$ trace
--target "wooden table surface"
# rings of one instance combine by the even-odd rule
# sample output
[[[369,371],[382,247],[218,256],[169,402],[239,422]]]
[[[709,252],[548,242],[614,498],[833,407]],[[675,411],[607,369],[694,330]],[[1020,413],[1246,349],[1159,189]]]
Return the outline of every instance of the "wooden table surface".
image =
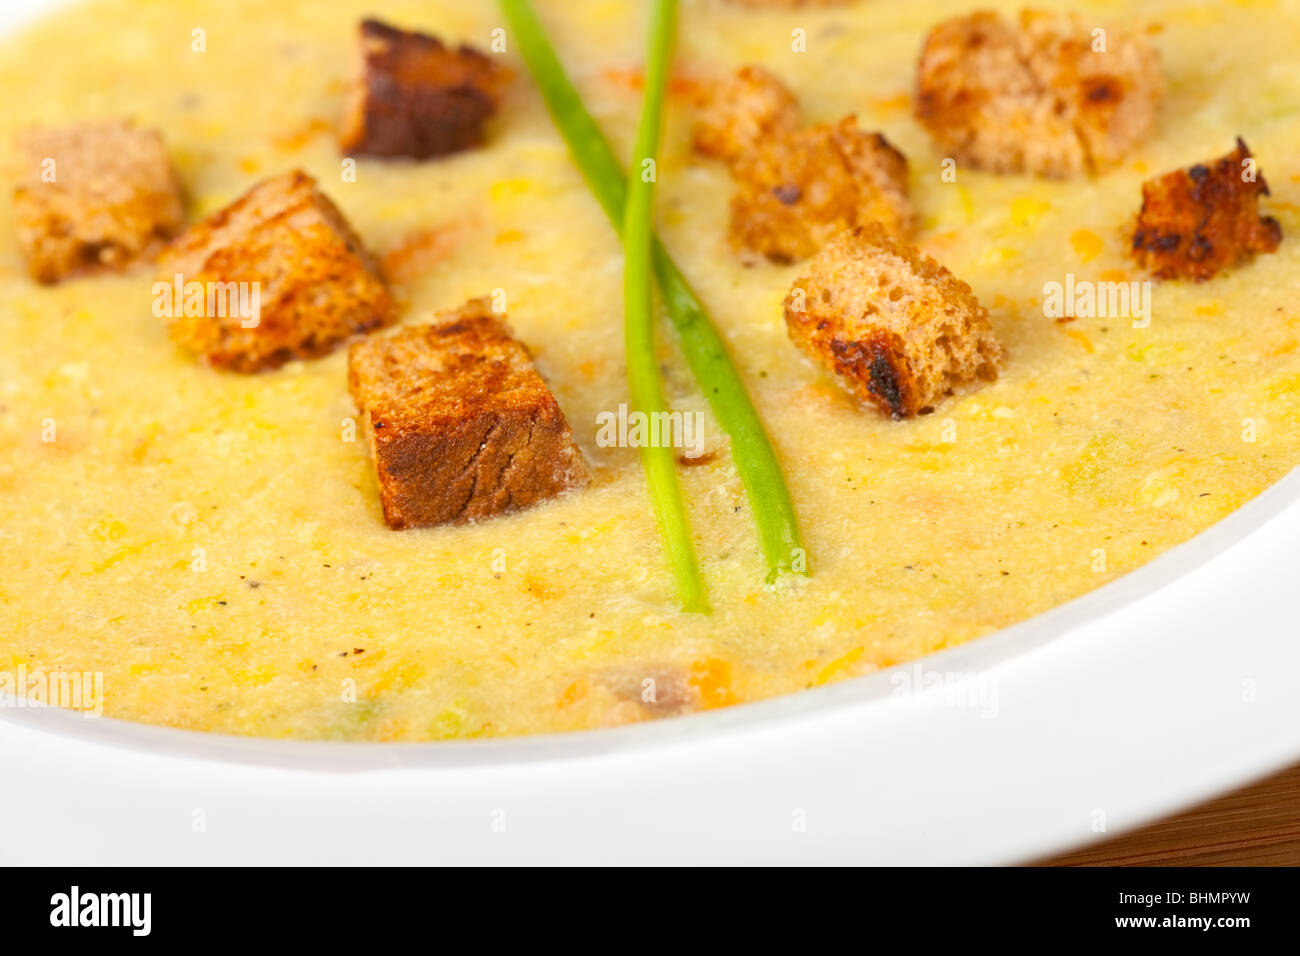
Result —
[[[1072,853],[1042,861],[1038,865],[1059,866],[1149,866],[1172,865],[1197,866],[1300,866],[1300,764],[1258,783],[1142,829]]]

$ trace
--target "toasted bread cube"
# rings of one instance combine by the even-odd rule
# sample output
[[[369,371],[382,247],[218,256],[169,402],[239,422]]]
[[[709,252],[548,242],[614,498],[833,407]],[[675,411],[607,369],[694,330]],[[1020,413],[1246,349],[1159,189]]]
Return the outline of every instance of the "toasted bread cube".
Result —
[[[735,248],[759,253],[776,262],[791,262],[811,256],[837,233],[875,221],[902,238],[909,238],[915,229],[915,215],[907,193],[907,161],[881,134],[861,131],[852,115],[836,124],[820,124],[772,141],[744,155],[732,169],[738,187],[731,203],[730,236]]]
[[[979,12],[942,22],[927,36],[918,67],[916,112],[944,155],[973,168],[1002,173],[1027,172],[1060,179],[1104,170],[1115,165],[1147,136],[1154,124],[1164,85],[1158,53],[1141,37],[1105,29],[1072,15],[1023,11],[1016,25],[993,12]]]
[[[762,144],[794,132],[802,125],[802,113],[795,95],[771,72],[759,66],[744,66],[735,75],[712,87],[694,134],[694,148],[699,153],[730,164]]]
[[[914,247],[898,240],[876,223],[841,235],[825,247],[807,266],[785,300],[785,315],[789,334],[801,350],[835,374],[859,398],[897,420],[932,411],[942,397],[970,382],[995,380],[1002,350],[994,335],[986,310],[979,304],[968,285]]]
[[[372,258],[333,202],[318,189],[315,180],[300,169],[260,182],[232,204],[193,227],[171,244],[160,258],[160,281],[186,287],[233,289],[232,282],[252,290],[259,309],[250,317],[230,308],[202,309],[174,306],[168,319],[171,338],[179,345],[203,357],[211,366],[245,373],[277,368],[287,361],[323,356],[349,337],[381,327],[395,317],[394,304]]]
[[[526,348],[513,338],[504,319],[493,313],[485,297],[439,316],[436,324],[407,327],[388,337],[374,337],[353,345],[349,354],[349,390],[360,411],[376,467],[384,517],[390,528],[401,529],[478,520],[531,505],[589,483],[588,471],[557,401],[534,368]]]
[[[400,30],[369,18],[360,24],[361,66],[350,98],[340,144],[345,153],[383,157],[408,157],[420,159],[471,149],[484,143],[484,122],[495,112],[510,73],[485,55],[465,45],[452,49],[435,36]]]
[[[1255,166],[1249,147],[1238,137],[1235,150],[1209,164],[1199,164],[1167,174],[1142,184],[1143,201],[1134,232],[1132,246],[1134,257],[1157,278],[1207,280],[1219,272],[1249,260],[1257,253],[1273,253],[1283,237],[1278,220],[1258,214],[1259,197],[1270,195],[1267,183]]]
[[[14,195],[18,239],[33,278],[47,284],[75,275],[122,270],[137,262],[150,259],[181,226],[183,214],[179,183],[158,131],[136,129],[123,121],[31,130],[20,135],[18,144],[22,169]]]

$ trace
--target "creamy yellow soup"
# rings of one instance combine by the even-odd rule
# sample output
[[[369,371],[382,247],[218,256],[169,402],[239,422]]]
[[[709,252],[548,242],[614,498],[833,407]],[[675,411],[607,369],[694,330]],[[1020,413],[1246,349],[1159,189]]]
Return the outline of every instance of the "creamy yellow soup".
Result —
[[[426,163],[359,161],[355,183],[344,180],[336,139],[361,15],[488,48],[503,20],[491,2],[103,0],[58,12],[0,46],[0,144],[24,126],[123,116],[162,129],[186,188],[192,222],[222,207],[258,179],[298,166],[314,174],[374,251],[389,258],[407,324],[496,290],[560,402],[595,475],[589,490],[474,526],[393,532],[382,522],[373,467],[355,424],[343,352],[254,377],[210,371],[173,346],[151,308],[151,271],[38,287],[25,276],[8,202],[0,206],[0,669],[102,673],[104,713],[138,722],[269,737],[416,741],[585,729],[752,701],[853,677],[979,637],[1062,603],[1131,570],[1225,516],[1300,462],[1300,309],[1295,295],[1300,228],[1300,2],[1082,2],[1071,5],[1101,23],[1145,30],[1162,54],[1170,86],[1154,136],[1119,169],[1098,179],[1052,182],[959,170],[954,183],[910,110],[914,61],[927,28],[968,4],[868,1],[838,9],[760,13],[716,0],[683,4],[676,73],[698,83],[748,62],[764,63],[791,84],[814,122],[854,112],[907,153],[924,248],[974,287],[1008,352],[1000,381],[947,399],[929,416],[899,424],[864,411],[788,342],[780,304],[799,267],[742,266],[725,240],[730,180],[721,165],[691,155],[689,81],[672,98],[659,180],[660,230],[719,324],[786,467],[813,575],[767,590],[748,505],[719,428],[706,416],[705,447],[717,456],[681,472],[713,614],[678,612],[635,449],[599,446],[597,416],[627,401],[621,330],[621,256],[613,234],[569,159],[521,65],[486,149]],[[1273,190],[1265,205],[1287,234],[1278,253],[1205,284],[1158,284],[1146,329],[1122,317],[1057,322],[1043,313],[1045,282],[1142,279],[1124,253],[1143,178],[1227,152],[1243,134]],[[537,3],[591,107],[625,156],[638,112],[645,5],[619,0]],[[708,413],[668,332],[661,347],[673,406]]]

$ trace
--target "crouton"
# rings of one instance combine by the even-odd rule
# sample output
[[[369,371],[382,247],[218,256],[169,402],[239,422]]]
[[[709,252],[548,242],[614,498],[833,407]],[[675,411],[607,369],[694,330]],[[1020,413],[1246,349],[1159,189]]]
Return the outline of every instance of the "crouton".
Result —
[[[249,372],[276,368],[291,359],[325,355],[350,336],[384,326],[395,316],[395,307],[375,264],[341,213],[308,174],[297,170],[260,182],[232,204],[177,238],[160,258],[160,280],[210,288],[237,283],[256,291],[257,315],[249,316],[222,309],[173,307],[168,326],[172,339],[218,368]]]
[[[852,115],[836,124],[822,124],[773,140],[742,156],[732,169],[738,187],[731,203],[730,235],[735,248],[759,253],[776,262],[790,262],[809,257],[842,230],[877,221],[901,238],[909,238],[915,229],[915,215],[907,194],[907,161],[881,134],[861,131]]]
[[[1164,85],[1158,53],[1141,37],[1100,28],[1076,16],[1023,11],[1016,26],[993,12],[980,12],[943,21],[928,34],[918,65],[916,113],[945,155],[973,168],[1002,173],[1025,172],[1058,179],[1099,172],[1115,165],[1147,136],[1154,124]]]
[[[731,164],[748,152],[771,140],[796,131],[802,124],[801,109],[795,96],[774,74],[759,66],[745,66],[730,78],[715,85],[709,92],[706,104],[694,132],[694,148],[699,153]]]
[[[526,348],[513,338],[503,318],[493,314],[485,297],[439,316],[436,324],[407,327],[390,337],[375,337],[353,345],[349,353],[349,390],[359,408],[376,467],[383,514],[390,528],[401,529],[484,519],[509,510],[524,508],[589,482],[586,466],[557,401],[533,366]]]
[[[803,352],[837,375],[858,398],[897,420],[932,411],[941,398],[967,382],[996,380],[1002,350],[993,333],[986,310],[979,304],[968,285],[930,258],[890,234],[877,223],[842,234],[823,249],[798,277],[784,303],[789,335]]]
[[[349,101],[340,144],[345,153],[383,157],[408,157],[421,159],[469,149],[483,144],[485,120],[495,112],[510,72],[479,51],[464,45],[452,49],[434,36],[400,30],[370,18],[359,24],[361,65]]]
[[[32,277],[45,284],[76,275],[123,270],[134,263],[151,259],[182,224],[183,209],[178,180],[158,131],[137,129],[122,121],[30,130],[18,138],[21,172],[14,194],[18,239]]]
[[[1207,280],[1219,272],[1251,259],[1256,253],[1273,253],[1283,237],[1278,220],[1258,214],[1259,196],[1270,194],[1266,181],[1256,168],[1246,142],[1238,138],[1235,150],[1209,164],[1199,164],[1167,174],[1142,184],[1143,202],[1134,230],[1132,249],[1135,258],[1157,278]]]

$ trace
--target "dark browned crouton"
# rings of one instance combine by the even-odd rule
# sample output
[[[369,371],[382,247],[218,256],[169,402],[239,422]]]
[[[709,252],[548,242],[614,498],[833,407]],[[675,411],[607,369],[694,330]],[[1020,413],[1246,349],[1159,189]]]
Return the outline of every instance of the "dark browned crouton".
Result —
[[[1278,220],[1258,214],[1258,197],[1270,195],[1267,183],[1256,169],[1248,145],[1239,137],[1234,151],[1210,163],[1175,171],[1143,183],[1143,201],[1134,232],[1132,246],[1135,259],[1158,278],[1207,280],[1219,272],[1253,258],[1254,254],[1275,252],[1283,236]]]
[[[510,73],[487,56],[470,47],[450,48],[434,36],[400,30],[369,18],[360,24],[361,67],[350,99],[341,138],[343,152],[369,156],[427,158],[473,148],[484,142],[484,122],[494,113]]]
[[[844,234],[826,246],[808,265],[785,300],[785,315],[789,334],[801,350],[835,374],[855,395],[897,420],[931,411],[941,398],[965,383],[995,380],[1002,350],[993,333],[986,310],[978,303],[969,286],[931,259],[874,224]]]
[[[557,401],[533,366],[526,348],[513,338],[503,318],[492,313],[488,299],[477,299],[441,316],[436,324],[404,328],[391,337],[375,337],[353,345],[349,354],[349,390],[359,408],[375,462],[383,512],[389,527],[400,529],[482,519],[513,509],[525,508],[572,488],[585,487],[590,477]]]
[[[235,290],[234,283],[256,292],[257,315],[250,317],[229,308],[215,310],[183,308],[176,302],[169,318],[169,333],[176,343],[201,356],[214,367],[249,373],[275,368],[292,359],[316,357],[328,353],[348,337],[383,326],[395,316],[394,305],[374,263],[338,209],[305,172],[295,171],[261,182],[229,206],[189,230],[166,249],[160,261],[161,282]]]
[[[1060,178],[1101,171],[1115,164],[1150,133],[1164,88],[1158,53],[1141,37],[1106,29],[1074,15],[1023,11],[1016,25],[991,12],[978,12],[944,21],[927,36],[918,66],[916,113],[944,154],[974,168],[998,172],[1025,172]]]
[[[796,131],[802,124],[801,109],[793,93],[771,72],[759,66],[744,66],[733,76],[711,88],[703,111],[694,133],[694,147],[697,152],[730,164],[763,143]]]
[[[158,132],[136,129],[123,121],[31,130],[19,136],[21,172],[14,194],[18,239],[33,278],[48,284],[69,276],[121,270],[138,261],[150,259],[181,226],[183,213],[179,183]]]
[[[757,252],[776,262],[792,262],[812,255],[834,236],[845,229],[876,221],[900,237],[909,238],[915,227],[915,215],[907,194],[907,161],[881,134],[861,131],[852,115],[836,124],[820,124],[764,144],[742,156],[732,169],[738,187],[731,203],[730,235],[736,248]]]

